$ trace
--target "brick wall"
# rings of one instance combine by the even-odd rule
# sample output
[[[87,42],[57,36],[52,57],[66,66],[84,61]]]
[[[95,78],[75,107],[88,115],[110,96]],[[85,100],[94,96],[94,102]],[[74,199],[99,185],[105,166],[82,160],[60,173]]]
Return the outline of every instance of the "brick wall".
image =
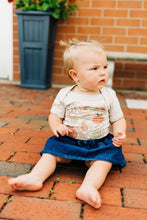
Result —
[[[127,61],[117,61],[116,59],[115,64],[115,69],[113,81],[113,88],[118,89],[128,89],[145,90],[143,91],[147,90],[147,62]]]
[[[61,84],[68,84],[72,81],[65,75],[63,66],[62,57],[63,50],[58,44],[58,40],[67,40],[71,38],[75,37],[79,39],[94,39],[102,42],[104,46],[106,51],[124,52],[139,53],[147,53],[147,0],[86,0],[80,1],[78,0],[78,5],[80,6],[80,10],[75,12],[73,16],[68,18],[65,22],[61,21],[58,21],[57,28],[54,58],[52,76],[52,83]],[[147,66],[145,62],[141,62],[116,61],[115,65],[116,67],[114,78],[114,88],[121,88],[147,90]],[[14,36],[14,80],[20,80],[19,59],[18,43],[17,32],[17,21],[15,13],[14,15],[14,26],[13,30]]]

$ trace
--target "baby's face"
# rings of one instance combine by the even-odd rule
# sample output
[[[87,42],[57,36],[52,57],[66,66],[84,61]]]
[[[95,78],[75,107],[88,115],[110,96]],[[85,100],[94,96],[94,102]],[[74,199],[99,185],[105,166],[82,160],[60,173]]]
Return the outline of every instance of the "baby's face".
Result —
[[[106,55],[102,49],[96,50],[92,49],[88,47],[83,47],[79,49],[78,57],[75,60],[74,67],[74,71],[75,69],[78,79],[78,85],[83,89],[86,91],[97,92],[108,82],[108,67]]]

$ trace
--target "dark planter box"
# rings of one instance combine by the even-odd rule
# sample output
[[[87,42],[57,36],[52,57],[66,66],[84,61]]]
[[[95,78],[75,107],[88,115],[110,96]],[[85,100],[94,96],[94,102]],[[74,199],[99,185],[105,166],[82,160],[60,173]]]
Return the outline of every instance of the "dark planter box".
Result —
[[[50,14],[50,12],[30,11],[14,11],[17,15],[18,27],[19,45],[20,61],[21,83],[20,87],[28,88],[41,89],[45,89],[51,86],[51,77],[53,57],[56,28],[56,24],[57,20],[53,19]]]

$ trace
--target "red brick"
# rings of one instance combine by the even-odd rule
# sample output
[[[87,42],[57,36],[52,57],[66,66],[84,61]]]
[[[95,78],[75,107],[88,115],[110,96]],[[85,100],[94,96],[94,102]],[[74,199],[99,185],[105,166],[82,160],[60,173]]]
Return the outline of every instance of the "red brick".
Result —
[[[139,220],[145,220],[147,217],[147,210],[139,209],[128,208],[122,207],[117,207],[117,208],[112,206],[104,205],[99,209],[97,211],[93,211],[93,208],[89,207],[91,206],[86,205],[84,208],[84,216],[83,220],[92,220],[96,219],[105,220],[125,220],[123,219],[132,220],[132,219],[135,220],[141,219]]]
[[[131,133],[127,132],[127,137],[130,138],[146,138],[146,133],[144,132],[140,132],[142,131],[138,132],[140,131],[136,132],[129,132]]]
[[[112,43],[112,36],[103,36],[91,35],[91,38],[94,40],[105,43]]]
[[[71,18],[70,16],[66,22],[67,25],[68,23],[68,25],[72,23],[73,26],[73,24],[76,25],[88,25],[89,23],[89,18],[88,17],[86,18],[84,17],[80,19],[77,17],[72,18],[74,17]]]
[[[30,144],[26,143],[28,144],[17,143],[19,144],[13,143],[3,143],[1,146],[1,150],[6,151],[6,150],[15,152],[16,151],[30,152],[34,153],[38,153],[43,149],[44,145],[40,144],[39,143],[35,145]]]
[[[127,17],[128,13],[127,10],[115,9],[105,9],[104,12],[104,17],[112,17],[110,18],[115,17]]]
[[[143,20],[142,22],[142,26],[145,27],[147,27],[147,20]],[[147,39],[146,38],[146,40],[147,40]]]
[[[121,37],[116,36],[115,38],[115,42],[121,44],[137,44],[138,42],[138,38],[136,37],[126,37],[122,36],[124,37],[119,36]]]
[[[5,194],[11,194],[12,190],[11,189],[8,185],[8,179],[10,179],[10,177],[4,176],[0,176],[0,181],[1,185],[0,189],[0,193]]]
[[[11,134],[7,135],[3,134],[4,135],[0,135],[0,142],[4,142],[19,143],[25,143],[28,139],[28,137],[20,136],[16,136]]]
[[[33,153],[28,153],[18,152],[10,159],[10,162],[12,162],[26,164],[36,164],[39,160],[41,157],[39,154]]]
[[[123,152],[134,153],[143,154],[143,153],[147,154],[147,147],[145,146],[140,145],[142,146],[139,145],[128,145],[124,144],[123,147]]]
[[[147,190],[146,177],[146,175],[135,174],[125,173],[115,174],[110,173],[104,184],[104,186],[126,188],[131,188],[138,189]]]
[[[128,71],[130,68],[130,70],[134,69],[132,70],[139,70],[139,72],[143,70],[145,71],[147,68],[147,63],[145,62],[136,62],[138,61],[134,62],[132,61],[128,61],[126,62],[125,63],[125,67]]]
[[[107,51],[116,51],[114,52],[120,51],[118,52],[122,51],[120,52],[124,51],[124,45],[120,46],[121,45],[105,45],[104,49]],[[107,35],[106,34],[106,36],[107,36]]]
[[[95,17],[100,16],[101,16],[101,11],[102,13],[101,9],[97,9],[91,8],[93,9],[89,8],[87,9],[83,9],[79,11],[79,16],[81,17],[85,16],[86,17],[90,17],[88,16],[92,17],[95,16],[93,17],[97,16]]]
[[[139,20],[133,19],[117,19],[116,21],[118,26],[121,26],[128,27],[128,26],[132,27],[135,26],[133,27],[138,26],[139,28],[140,24],[140,20],[138,19]]]
[[[80,184],[82,183],[86,173],[86,170],[84,169],[72,169],[72,173],[71,170],[71,168],[65,168],[64,166],[64,170],[62,167],[57,167],[56,171],[54,173],[50,178],[51,181],[55,181],[58,177],[60,180],[60,182],[64,182],[69,183],[69,182],[74,180],[75,182]]]
[[[53,201],[40,199],[32,198],[28,198],[20,196],[19,197],[15,196],[13,198],[12,196],[12,201],[7,204],[0,214],[1,219],[2,218],[8,218],[11,216],[12,219],[23,219],[38,220],[42,219],[43,220],[49,219],[56,220],[64,218],[66,220],[72,220],[79,219],[80,216],[81,206],[80,204],[71,202],[66,203],[68,202]]]
[[[92,0],[92,7],[97,8],[95,7],[100,8],[115,8],[116,4],[116,1],[112,0],[111,1],[107,0],[103,1],[103,0],[96,1],[98,0]]]
[[[139,175],[146,175],[147,174],[146,170],[147,172],[147,164],[141,163],[129,163],[126,165],[127,166],[123,168],[121,172],[124,173],[134,174]],[[143,161],[143,156],[142,159]]]
[[[13,155],[14,151],[9,151],[5,150],[7,151],[0,150],[0,160],[3,161],[8,161],[10,158],[12,153]]]
[[[116,27],[118,28],[114,27],[109,28],[111,27],[104,27],[103,30],[103,34],[105,35],[110,34],[110,35],[115,33],[117,35],[122,35],[120,36],[125,35],[126,30],[124,29],[126,28],[122,28]]]
[[[136,119],[138,120],[134,119],[133,121],[134,127],[136,132],[140,132],[141,130],[142,133],[146,133],[147,129],[147,123],[144,119],[144,121],[139,119],[140,120]]]
[[[130,17],[137,18],[147,18],[147,10],[130,10]]]
[[[44,129],[44,127],[46,127],[48,131],[49,129],[48,122],[44,120],[30,120],[30,122],[26,124],[25,124],[24,128],[27,129],[41,130],[42,128],[42,124]]]
[[[144,8],[147,9],[147,2],[144,2]]]
[[[78,4],[80,8],[85,7],[89,7],[90,6],[90,2],[88,1],[80,1],[78,0]]]
[[[80,34],[80,33],[87,34],[100,34],[100,27],[96,27],[92,26],[88,27],[87,25],[86,29],[84,26],[81,26],[77,28],[77,33]]]
[[[135,138],[133,138],[127,137],[127,139],[125,143],[125,144],[132,145],[138,145],[137,139]]]
[[[52,135],[54,134],[50,131],[43,131],[29,130],[19,129],[17,133],[16,132],[16,137],[17,135],[22,136],[37,137],[43,137],[47,138],[51,136]]]
[[[127,52],[129,52],[136,53],[134,52],[141,53],[147,53],[147,48],[143,46],[133,46],[135,47],[131,46],[127,46]],[[147,33],[147,32],[143,34],[144,35],[146,35]],[[141,89],[139,90],[143,90],[145,89]],[[137,89],[137,88],[136,87],[136,89]]]
[[[76,27],[73,25],[69,25],[71,26],[57,26],[57,29],[58,33],[63,33],[61,32],[68,33],[75,33],[76,31]]]
[[[17,128],[15,129],[23,128],[27,127],[27,124],[25,124],[29,121],[28,120],[24,120],[18,119],[14,118],[16,119],[10,118],[3,118],[3,121],[6,121],[8,124],[4,127],[11,128],[15,128],[13,129]]]
[[[128,78],[133,80],[135,77],[135,71],[131,70],[133,71],[128,70],[124,71],[125,70],[116,69],[114,75],[114,77],[118,79],[119,77],[121,79],[126,78],[124,79]]]
[[[1,127],[0,129],[0,133],[1,135],[4,134],[2,135],[6,134],[7,135],[15,133],[17,130],[18,129],[13,128],[9,128]]]
[[[56,192],[52,195],[55,196],[56,200],[65,201],[70,201],[81,202],[77,199],[76,198],[76,192],[77,190],[80,186],[80,184],[74,183],[73,184],[68,182],[66,183],[62,183],[58,182],[60,183],[56,183],[54,190]]]
[[[33,137],[27,142],[30,144],[35,144],[33,145],[39,144],[43,146],[44,146],[48,138],[44,137]]]
[[[120,0],[122,1],[118,1],[118,7],[121,8],[126,8],[124,9],[128,8],[133,9],[131,8],[136,8],[137,9],[142,7],[142,2],[138,1],[134,1],[130,0],[124,1]]]
[[[146,85],[146,83],[143,79],[139,80],[135,79],[137,80],[133,79],[135,80],[130,79],[126,79],[125,81],[124,79],[123,86],[126,90],[127,89],[139,89],[137,90],[143,89],[143,91]]]
[[[128,30],[128,35],[134,35],[134,36],[139,34],[140,32],[140,36],[146,36],[147,34],[147,30],[146,29],[136,28],[132,28]],[[136,48],[136,47],[135,46],[135,48]]]
[[[118,79],[113,79],[113,87],[114,89],[118,88],[122,88],[122,80]]]
[[[142,155],[141,154],[133,153],[124,153],[124,154],[126,161],[130,162],[143,163]]]
[[[146,139],[142,139],[141,137],[140,141],[142,146],[143,144],[145,146],[146,145],[147,147],[147,137]]]
[[[99,190],[101,197],[102,201],[102,205],[107,205],[118,206],[122,206],[121,195],[120,188],[110,187],[101,187],[101,189]]]
[[[91,21],[92,26],[93,25],[97,25],[108,26],[113,26],[114,23],[114,19],[110,19],[96,18],[92,18]]]
[[[124,206],[126,207],[139,208],[143,209],[147,209],[147,191],[143,190],[129,189],[125,189],[123,190],[124,202]]]

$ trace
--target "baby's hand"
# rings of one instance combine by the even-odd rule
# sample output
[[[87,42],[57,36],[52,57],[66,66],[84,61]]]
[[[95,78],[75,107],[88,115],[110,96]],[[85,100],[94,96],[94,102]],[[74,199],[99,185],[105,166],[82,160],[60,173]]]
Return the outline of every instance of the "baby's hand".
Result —
[[[124,132],[118,131],[116,136],[112,139],[113,143],[114,146],[118,147],[123,144],[126,140],[126,134]]]
[[[54,135],[58,137],[59,137],[59,133],[61,136],[68,135],[69,135],[70,131],[71,133],[72,131],[70,128],[63,124],[58,124],[60,125],[57,125],[55,129],[53,131]]]

